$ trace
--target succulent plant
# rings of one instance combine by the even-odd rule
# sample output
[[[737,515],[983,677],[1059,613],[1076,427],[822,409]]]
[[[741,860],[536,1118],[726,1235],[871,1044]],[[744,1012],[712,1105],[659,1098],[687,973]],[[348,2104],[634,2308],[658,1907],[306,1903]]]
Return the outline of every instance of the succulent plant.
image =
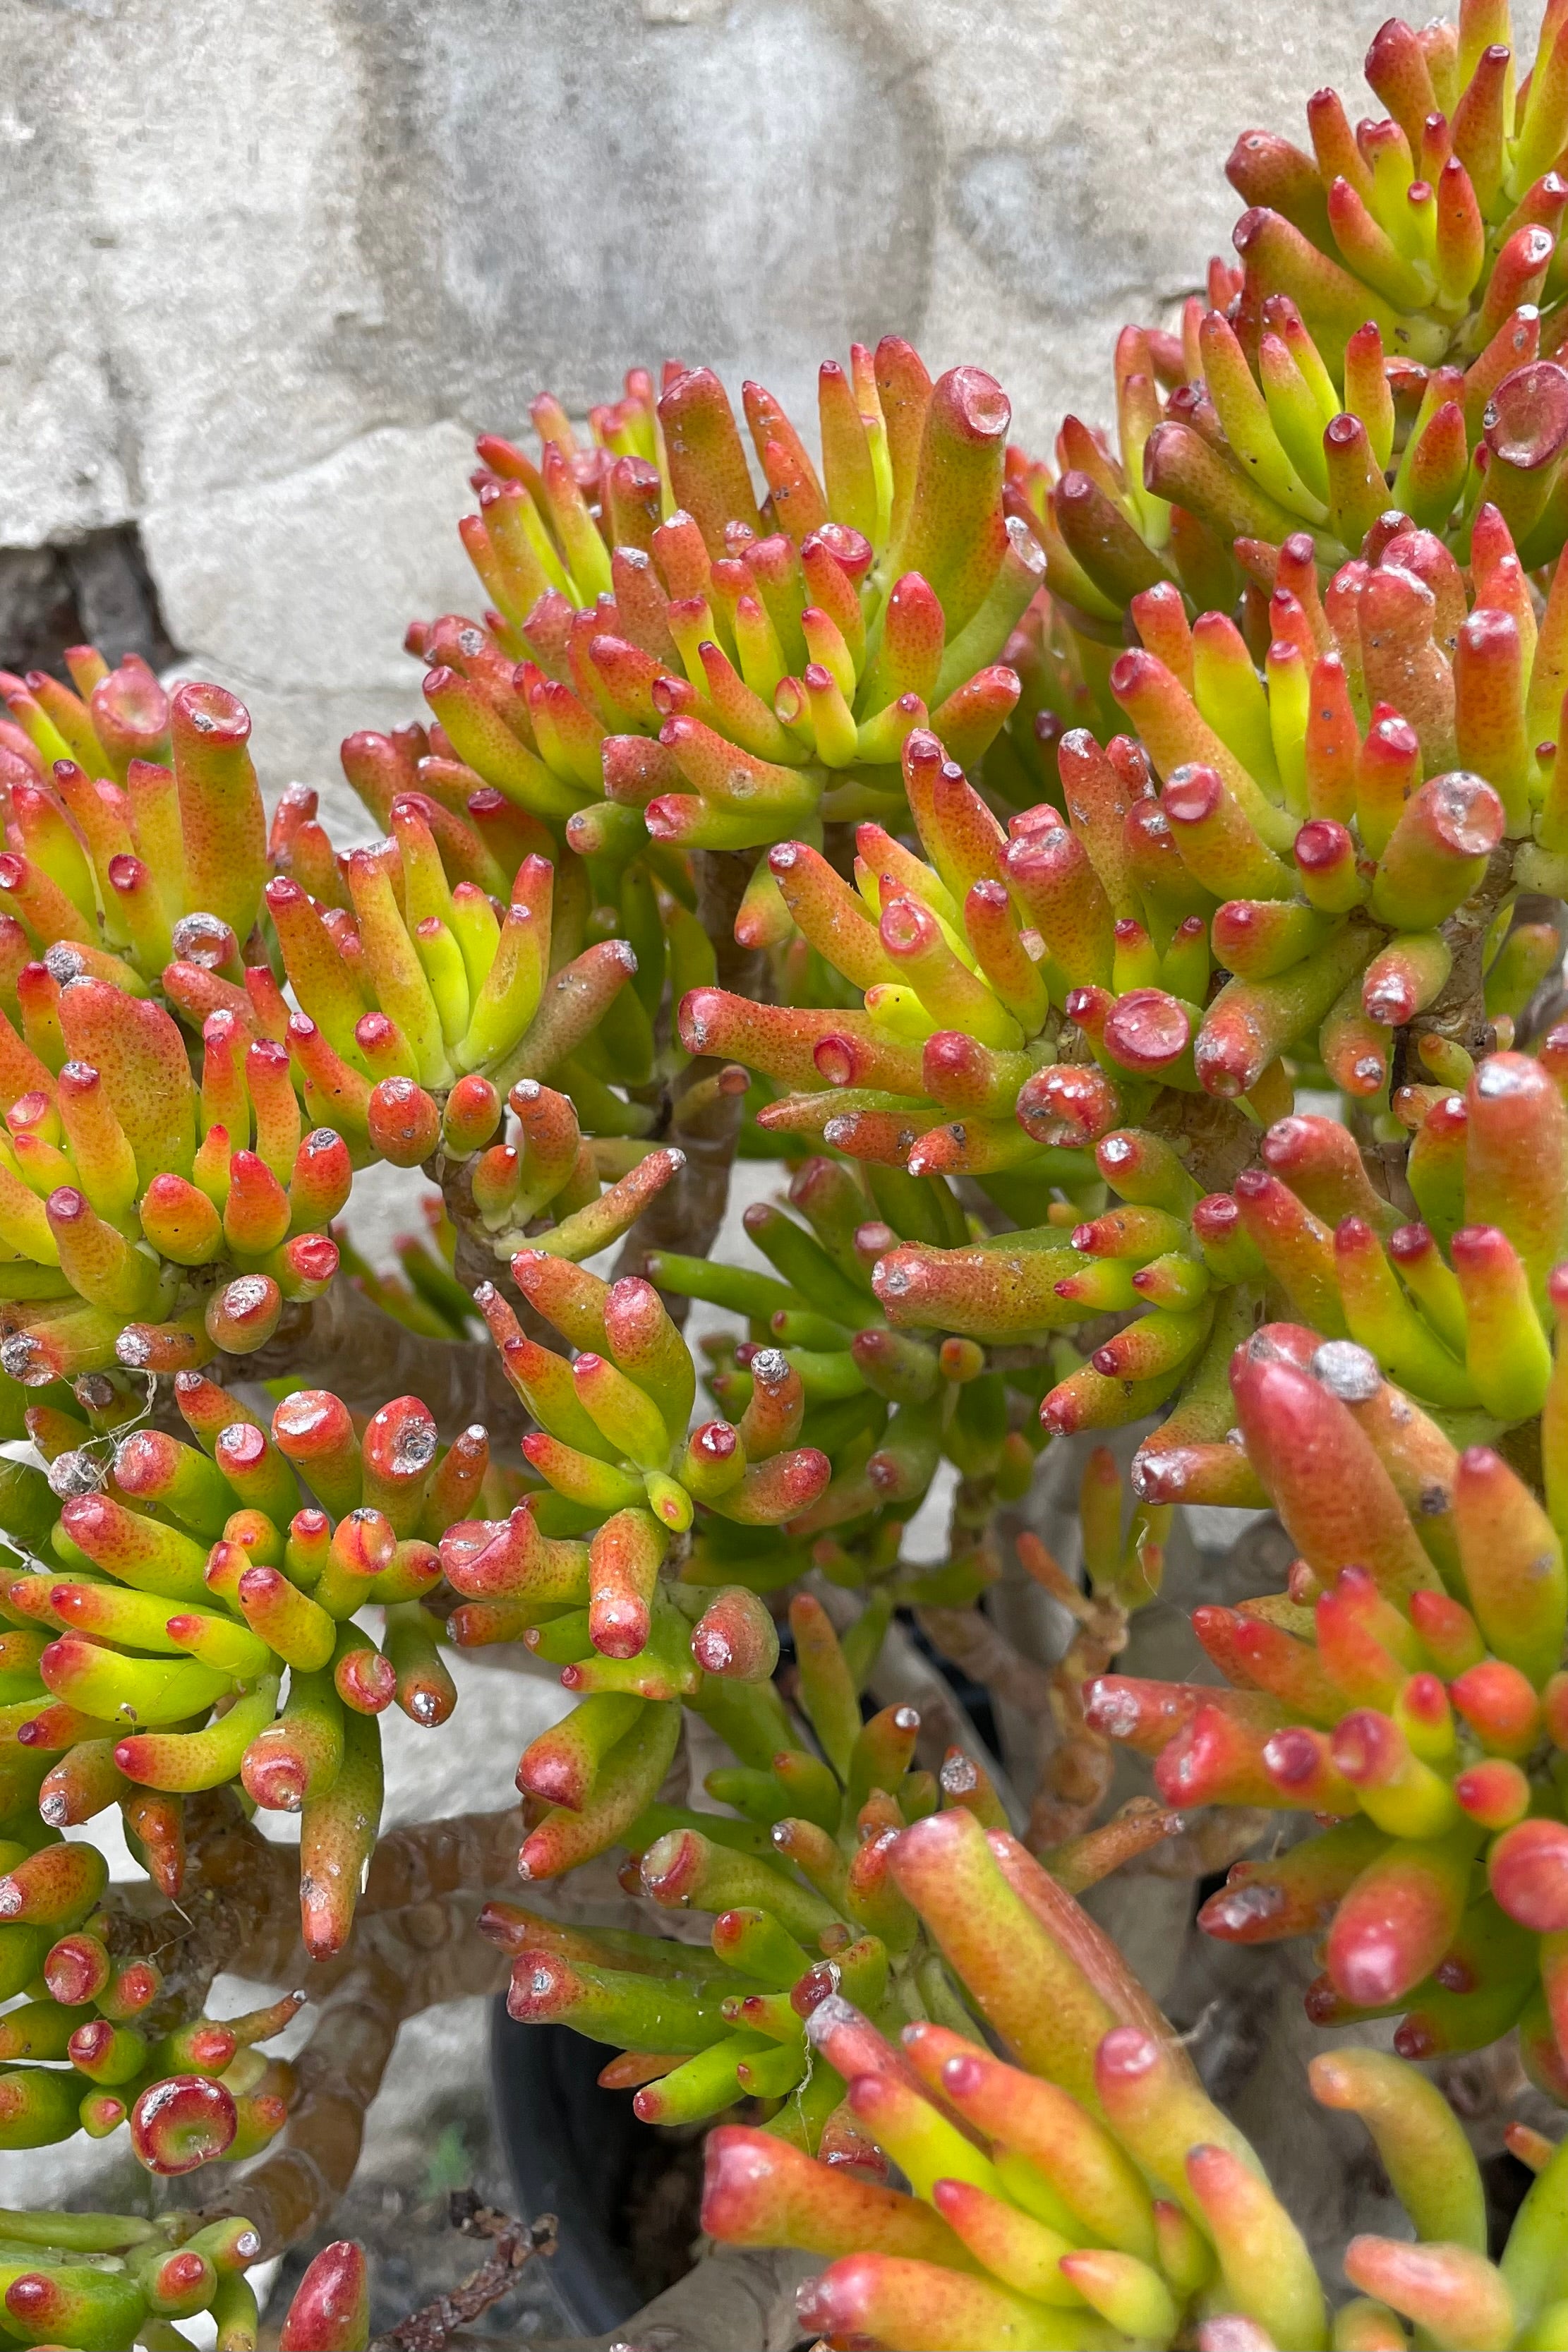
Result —
[[[112,671],[93,647],[72,649],[69,686],[41,672],[0,675],[8,718],[0,744],[10,826],[16,828],[3,881],[8,906],[37,951],[64,941],[125,951],[143,981],[151,983],[172,959],[205,945],[193,959],[220,968],[252,931],[265,874],[265,824],[248,745],[249,716],[224,688],[202,684],[183,686],[170,698],[139,656],[130,655]],[[190,924],[185,948],[172,946],[174,929]]]
[[[1330,1121],[1294,1116],[1268,1132],[1263,1170],[1247,1171],[1229,1202],[1238,1233],[1258,1244],[1258,1280],[1306,1322],[1267,1322],[1237,1349],[1228,1373],[1247,1465],[1301,1552],[1285,1593],[1194,1613],[1194,1631],[1233,1691],[1106,1677],[1087,1693],[1089,1723],[1157,1757],[1155,1780],[1168,1803],[1248,1802],[1330,1816],[1335,1824],[1268,1862],[1240,1864],[1201,1916],[1210,1933],[1245,1943],[1327,1928],[1326,1973],[1308,1997],[1319,2022],[1404,2011],[1394,2045],[1412,2057],[1478,2047],[1519,2023],[1524,2062],[1554,2099],[1568,2094],[1562,2048],[1568,2013],[1555,2008],[1555,1887],[1563,1877],[1557,1712],[1568,1595],[1563,1570],[1562,1369],[1548,1336],[1563,1300],[1563,1195],[1553,1150],[1568,1125],[1550,1065],[1508,1052],[1483,1058],[1463,1096],[1436,1094],[1409,1153],[1408,1183],[1428,1221],[1396,1223]],[[1168,1446],[1157,1432],[1141,1452],[1133,1475],[1142,1493],[1165,1498],[1205,1485],[1207,1450]]]
[[[819,373],[820,471],[773,394],[747,383],[743,411],[767,493],[760,508],[729,398],[711,370],[667,367],[658,396],[646,370],[631,371],[623,401],[591,410],[586,448],[552,397],[533,402],[540,461],[494,436],[479,440],[479,510],[459,528],[490,604],[482,625],[450,615],[410,631],[439,739],[417,762],[418,782],[469,825],[495,794],[563,831],[568,845],[613,870],[640,856],[666,874],[679,850],[750,851],[823,823],[900,812],[900,745],[928,721],[964,765],[978,759],[1014,708],[1018,684],[995,657],[1040,584],[1041,561],[1028,528],[1004,514],[1003,478],[1010,405],[994,379],[968,366],[932,381],[910,345],[892,337]],[[386,758],[382,739],[351,738],[344,762],[356,785]]]
[[[290,1017],[288,1045],[306,1073],[306,1103],[333,1111],[361,1151],[408,1167],[429,1158],[442,1140],[471,1149],[470,1137],[493,1135],[509,1089],[569,1062],[600,1029],[637,965],[624,940],[600,940],[574,953],[570,932],[555,940],[555,873],[548,859],[531,853],[518,865],[500,926],[489,896],[472,882],[449,890],[434,836],[416,802],[403,798],[390,813],[398,886],[375,848],[352,851],[343,862],[354,904],[353,943],[342,953],[343,925],[329,927],[324,910],[293,878],[279,875],[266,887],[267,907],[278,938],[284,976],[301,1010]],[[632,1040],[627,1075],[646,1077],[651,1041],[644,1015],[642,1055]]]
[[[572,1362],[531,1340],[493,1289],[479,1297],[512,1381],[542,1426],[522,1451],[547,1484],[501,1520],[455,1525],[439,1545],[447,1584],[462,1596],[447,1629],[459,1646],[521,1639],[562,1673],[578,1705],[524,1750],[516,1779],[527,1803],[519,1874],[541,1886],[615,1847],[631,1857],[622,1878],[656,1905],[716,1913],[710,1952],[642,1933],[564,1925],[546,1913],[491,1901],[479,1924],[513,1959],[510,2011],[520,2021],[565,2024],[622,2049],[601,2079],[636,2091],[643,2119],[675,2125],[720,2115],[742,2095],[781,2102],[778,2127],[814,2152],[844,2089],[831,2067],[812,2066],[799,2017],[829,1978],[912,2015],[962,2016],[936,1955],[888,1877],[888,1859],[904,1825],[952,1804],[1004,1827],[1006,1816],[978,1757],[952,1747],[936,1775],[914,1763],[920,1713],[894,1701],[864,1719],[860,1696],[897,1603],[963,1604],[995,1572],[955,1535],[948,1566],[931,1574],[899,1569],[896,1510],[930,1477],[942,1442],[981,1475],[954,1429],[969,1383],[943,1383],[935,1354],[871,1324],[822,1349],[752,1348],[743,1370],[713,1380],[739,1420],[702,1422],[684,1442],[697,1380],[694,1361],[647,1280],[603,1281],[543,1253],[522,1253],[511,1269],[521,1297],[579,1348]],[[802,1289],[738,1268],[679,1268],[700,1294],[788,1326],[831,1306],[863,1315],[871,1306],[825,1253],[858,1203],[847,1171],[819,1160],[802,1171],[814,1237],[778,1211],[765,1245]],[[1089,1605],[1037,1545],[1020,1547],[1031,1573],[1094,1623],[1100,1643],[1063,1663],[1063,1716],[1082,1726],[1079,1685],[1121,1645],[1127,1613],[1158,1591],[1162,1511],[1140,1512],[1123,1542],[1119,1486],[1094,1464]],[[1172,1832],[1173,1816],[1136,1803],[1126,1816],[1050,1848],[1060,1883],[1081,1888]],[[797,1708],[792,1716],[774,1687],[781,1629],[763,1599],[815,1566],[866,1598],[841,1637],[819,1599],[797,1591],[786,1612]],[[737,1759],[706,1774],[701,1811],[661,1796],[679,1740],[684,1704]],[[847,1423],[843,1410],[855,1397],[885,1413],[876,1385],[891,1364],[925,1375],[870,1454],[864,1412]],[[825,1363],[843,1366],[824,1403],[812,1395]],[[1092,1769],[1087,1823],[1105,1786]]]
[[[1532,69],[1520,74],[1506,5],[1463,9],[1459,26],[1386,22],[1368,49],[1366,77],[1387,115],[1352,125],[1339,94],[1324,88],[1307,105],[1310,153],[1268,130],[1243,132],[1226,168],[1247,209],[1233,230],[1237,262],[1210,261],[1205,299],[1189,299],[1177,333],[1130,325],[1118,340],[1114,366],[1117,448],[1075,415],[1058,432],[1053,468],[1018,454],[1010,461],[1009,511],[1030,519],[1046,553],[1052,625],[1031,633],[1023,659],[1027,706],[1048,677],[1049,707],[1071,718],[1074,693],[1108,717],[1106,675],[1135,596],[1173,588],[1197,611],[1243,601],[1256,655],[1268,644],[1264,614],[1287,539],[1302,536],[1321,575],[1363,552],[1366,535],[1388,509],[1443,539],[1464,562],[1483,499],[1503,514],[1530,570],[1555,560],[1568,529],[1561,462],[1568,444],[1568,373],[1559,362],[1566,277],[1559,240],[1565,200],[1557,167],[1568,131],[1561,89],[1562,24],[1547,10]]]
[[[0,2295],[7,2333],[23,2343],[89,2348],[156,2339],[158,2330],[199,2314],[211,2314],[218,2352],[255,2352],[258,2305],[245,2273],[261,2249],[258,2232],[240,2218],[202,2223],[196,2213],[172,2210],[153,2220],[104,2212],[6,2211],[0,2219]]]
[[[479,1927],[511,1958],[510,2014],[521,2022],[564,2025],[619,2050],[599,2077],[607,2086],[633,2089],[642,2119],[669,2125],[710,2119],[746,2097],[767,2101],[771,2133],[807,2154],[842,2161],[847,2069],[832,2050],[814,2049],[809,2019],[819,2001],[848,1993],[877,2016],[963,2027],[967,2014],[940,1934],[892,1873],[907,1825],[956,1807],[989,1828],[1006,1822],[983,1764],[953,1747],[936,1775],[913,1766],[921,1717],[912,1706],[891,1704],[863,1719],[858,1693],[886,1624],[868,1612],[839,1640],[822,1604],[802,1593],[789,1606],[801,1717],[791,1719],[765,1676],[778,1636],[733,1591],[711,1601],[689,1638],[696,1688],[684,1694],[739,1759],[707,1774],[705,1794],[724,1811],[679,1809],[656,1800],[677,1738],[675,1708],[638,1702],[596,1659],[576,1685],[593,1694],[523,1753],[518,1785],[548,1806],[524,1841],[520,1867],[526,1881],[545,1881],[616,1843],[632,1856],[625,1877],[656,1906],[714,1914],[708,1948],[648,1934],[574,1926],[503,1900],[487,1905]],[[1084,1887],[1171,1832],[1170,1817],[1141,1808],[1051,1855],[1058,1884]]]
[[[1192,1418],[1238,1335],[1226,1322],[1206,1358],[1218,1297],[1261,1265],[1247,1237],[1265,1212],[1247,1161],[1302,1080],[1339,1087],[1384,1148],[1396,1150],[1438,1094],[1464,1080],[1486,1042],[1504,1041],[1560,953],[1553,924],[1515,919],[1518,887],[1561,888],[1551,803],[1554,737],[1512,768],[1489,726],[1502,719],[1519,746],[1557,694],[1554,611],[1537,616],[1495,509],[1479,515],[1498,558],[1471,610],[1455,562],[1433,534],[1395,531],[1369,562],[1343,567],[1321,604],[1305,549],[1296,593],[1276,591],[1269,677],[1261,683],[1234,625],[1212,614],[1190,629],[1174,596],[1139,598],[1134,615],[1150,644],[1118,661],[1112,681],[1139,739],[1068,733],[1058,745],[1061,798],[999,822],[930,736],[912,734],[903,755],[909,798],[928,864],[875,825],[861,827],[855,888],[800,842],[769,853],[791,922],[812,952],[805,981],[834,1002],[773,1008],[717,988],[693,991],[680,1012],[686,1045],[745,1061],[786,1092],[759,1108],[756,1125],[914,1176],[969,1176],[1026,1232],[911,1244],[879,1258],[871,1281],[889,1322],[1001,1342],[1034,1339],[1147,1303],[1152,1314],[1113,1334],[1044,1402],[1046,1426],[1058,1432],[1139,1419],[1190,1378]],[[1451,655],[1439,646],[1428,572],[1447,583]]]
[[[456,1695],[421,1600],[441,1581],[437,1541],[482,1495],[507,1492],[479,1425],[443,1446],[429,1411],[413,1396],[387,1403],[360,1431],[343,1402],[329,1391],[296,1389],[275,1408],[269,1431],[253,1412],[198,1371],[175,1376],[174,1396],[195,1444],[150,1426],[107,1375],[79,1381],[68,1404],[30,1404],[25,1426],[49,1469],[14,1469],[4,1532],[27,1564],[5,1580],[10,1757],[4,1794],[7,1820],[31,1805],[53,1830],[84,1823],[116,1803],[160,1890],[177,1898],[183,1883],[182,1799],[235,1782],[253,1804],[301,1814],[301,1923],[306,1951],[322,1957],[342,1947],[381,1811],[380,1714],[395,1702],[413,1723],[433,1728],[450,1715]],[[385,1612],[381,1643],[353,1621],[372,1604]],[[75,1843],[61,1851],[96,1864],[96,1849]]]
[[[1007,445],[1007,398],[973,367],[931,379],[897,338],[820,375],[820,462],[760,386],[742,394],[756,466],[710,370],[635,371],[582,436],[549,396],[533,403],[540,457],[487,436],[463,533],[488,608],[414,624],[428,718],[347,740],[342,766],[383,838],[340,851],[302,784],[265,818],[237,702],[73,648],[70,681],[0,677],[0,2147],[117,2128],[156,2173],[256,2152],[226,2221],[0,2217],[5,2327],[24,2340],[163,2342],[178,2312],[214,2305],[221,2347],[254,2343],[238,2266],[324,2227],[400,2022],[435,2000],[510,1986],[512,2014],[597,2039],[645,2118],[713,2132],[706,2230],[829,2257],[800,2315],[832,2342],[920,2346],[1520,2346],[1568,2343],[1561,2156],[1519,2125],[1506,2142],[1540,2177],[1496,2263],[1471,2145],[1418,2060],[1477,2053],[1512,2032],[1535,2089],[1568,2106],[1568,1030],[1556,988],[1568,898],[1568,385],[1558,151],[1568,144],[1568,13],[1553,0],[1526,80],[1498,0],[1473,0],[1458,28],[1384,26],[1367,61],[1385,122],[1311,100],[1312,155],[1251,131],[1229,165],[1248,211],[1177,335],[1129,327],[1114,361],[1120,451],[1069,417],[1049,468]],[[1232,1866],[1200,1924],[1232,1944],[1321,1937],[1310,2015],[1336,2028],[1396,2016],[1395,2054],[1357,2044],[1313,2061],[1314,2095],[1364,2118],[1415,2239],[1356,2238],[1344,2263],[1359,2298],[1331,2316],[1299,2226],[1077,1893],[1140,1860],[1176,1876]],[[381,1712],[438,1726],[457,1696],[442,1642],[552,1665],[575,1704],[521,1755],[521,1808],[379,1833]],[[1192,1616],[1215,1682],[1138,1671],[1180,1503],[1271,1507],[1300,1553],[1281,1590]],[[363,2257],[341,2242],[313,2264],[280,2339],[300,2352],[367,2339]],[[438,1186],[390,1274],[354,1248],[353,1179],[384,1161]],[[349,2012],[357,2064],[325,2103],[258,2048],[292,2019],[299,1935],[325,2052]],[[736,1151],[779,1166],[743,1228],[768,1270],[713,1255]],[[1040,1453],[1124,1426],[1040,1482],[1077,1501],[1067,1570],[1037,1533]],[[609,1855],[642,1925],[584,1923],[555,1882]],[[75,1830],[115,1808],[153,1885],[130,1902]],[[998,1700],[994,1756],[918,1654],[911,1634]],[[1152,1759],[1154,1791],[1103,1819],[1119,1743]],[[222,1964],[279,1989],[245,2018],[209,2014]],[[906,1523],[946,1488],[945,1555],[906,1558]],[[300,1813],[300,1863],[254,1830],[255,1809]],[[1072,1627],[1058,1656],[1016,1603],[1045,1593]],[[729,1318],[688,1346],[690,1300]]]
[[[722,2126],[709,2137],[702,2219],[709,2232],[733,2244],[788,2244],[831,2259],[799,2292],[801,2323],[828,2338],[954,2352],[1046,2352],[1191,2341],[1220,2352],[1286,2347],[1404,2347],[1406,2320],[1430,2343],[1550,2346],[1568,2325],[1560,2209],[1563,2155],[1535,2133],[1513,2139],[1537,2173],[1497,2263],[1487,2260],[1486,2203],[1478,2163],[1455,2114],[1430,2080],[1396,2056],[1352,2046],[1314,2060],[1310,2086],[1323,2105],[1360,2116],[1411,2222],[1415,2242],[1362,2234],[1345,2253],[1345,2275],[1359,2295],[1331,2315],[1307,2246],[1246,2139],[1204,2091],[1183,2047],[1102,1932],[1013,1839],[956,1809],[918,1822],[891,1843],[889,1876],[962,1987],[970,2014],[903,2019],[878,1987],[867,1997],[845,1959],[820,1969],[796,1990],[809,2046],[842,2098],[814,2161],[778,2126]]]
[[[588,929],[587,870],[531,819],[509,815],[464,869],[439,807],[423,793],[393,792],[384,810],[389,838],[336,859],[311,815],[313,794],[286,793],[268,835],[242,705],[216,686],[183,686],[171,698],[133,659],[112,673],[86,647],[74,654],[78,692],[42,676],[8,680],[0,764],[8,846],[0,864],[0,1078],[6,1128],[0,1140],[0,1360],[9,1376],[34,1386],[116,1366],[165,1375],[266,1346],[285,1311],[321,1297],[341,1262],[330,1225],[349,1201],[354,1171],[376,1160],[466,1169],[541,1076],[560,1073],[577,1089],[564,1129],[529,1160],[525,1221],[550,1208],[556,1226],[601,1200],[602,1174],[575,1122],[608,1139],[637,1134],[648,1116],[615,1088],[647,1080],[654,1055],[648,1007],[625,985],[638,965],[628,941]],[[627,1180],[574,1244],[589,1251],[626,1228],[679,1157],[609,1152],[610,1182]],[[653,1011],[665,982],[665,936],[674,936],[677,976],[700,982],[713,961],[694,918],[667,894],[662,910],[651,897]],[[485,1212],[506,1206],[493,1160]],[[296,861],[318,886],[313,897],[291,873]]]

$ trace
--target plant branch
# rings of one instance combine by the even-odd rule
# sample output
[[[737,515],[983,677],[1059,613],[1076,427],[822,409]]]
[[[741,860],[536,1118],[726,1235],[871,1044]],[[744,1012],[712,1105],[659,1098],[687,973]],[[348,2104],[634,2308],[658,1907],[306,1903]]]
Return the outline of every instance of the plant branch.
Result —
[[[522,1807],[518,1805],[489,1813],[464,1815],[407,1825],[384,1834],[377,1843],[358,1908],[361,1914],[396,1909],[455,1894],[515,1885],[518,1850],[524,1834]]]
[[[1054,1689],[1052,1675],[1016,1649],[980,1608],[924,1608],[915,1611],[917,1625],[942,1655],[992,1694],[1025,1710],[1039,1714],[1052,1708]]]
[[[521,1433],[529,1424],[519,1402],[504,1380],[496,1350],[488,1339],[447,1342],[412,1332],[375,1307],[351,1281],[339,1278],[318,1301],[286,1308],[277,1332],[266,1347],[250,1356],[220,1359],[225,1381],[259,1381],[307,1368],[313,1384],[331,1389],[353,1409],[374,1412],[392,1394],[421,1396],[447,1438],[475,1422],[483,1422],[495,1442]],[[488,1267],[490,1278],[501,1280],[505,1268]]]
[[[602,2336],[537,2342],[534,2352],[780,2352],[802,2340],[795,2315],[795,2290],[806,2277],[822,2267],[822,2256],[789,2250],[705,2246],[692,2270],[632,2317]]]
[[[162,1991],[146,2021],[154,2032],[164,2032],[201,2012],[214,1977],[226,1968],[265,1982],[283,1983],[299,1941],[298,1857],[295,1848],[265,1839],[245,1817],[230,1787],[189,1799],[185,1810],[186,1870],[178,1902],[166,1902],[148,1885],[115,1888],[104,1905],[104,1939],[115,1957],[155,1959],[163,1979]]]
[[[489,1995],[504,1988],[510,1959],[474,1933],[480,1895],[476,1891],[375,1914],[359,1922],[347,1951],[310,1972],[311,1995],[330,1977],[308,2043],[293,2063],[300,2090],[280,2141],[247,2172],[237,2175],[204,2209],[204,2220],[238,2213],[251,2221],[263,2240],[263,2259],[321,2228],[350,2183],[363,2146],[365,2114],[382,2084],[401,2025],[425,2010],[458,1999]]]

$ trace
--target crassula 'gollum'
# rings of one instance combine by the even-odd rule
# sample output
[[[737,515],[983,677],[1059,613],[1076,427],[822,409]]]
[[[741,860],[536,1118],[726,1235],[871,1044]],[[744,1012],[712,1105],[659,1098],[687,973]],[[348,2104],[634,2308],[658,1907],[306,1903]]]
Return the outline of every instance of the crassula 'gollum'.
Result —
[[[400,2022],[435,2000],[507,1989],[513,2016],[588,2035],[645,2120],[712,2131],[703,2225],[714,2238],[820,2255],[801,2324],[837,2346],[1282,2348],[1568,2344],[1561,2153],[1514,2118],[1505,2143],[1538,2177],[1509,2233],[1490,2228],[1477,2157],[1424,2061],[1516,2042],[1534,2090],[1568,2106],[1568,1029],[1556,992],[1568,897],[1568,286],[1557,236],[1568,199],[1568,14],[1553,1],[1528,77],[1496,0],[1474,0],[1457,27],[1384,26],[1367,59],[1381,120],[1313,98],[1308,150],[1256,131],[1235,148],[1236,251],[1173,328],[1130,325],[1115,350],[1116,445],[1069,417],[1049,467],[1010,444],[1006,394],[973,365],[932,378],[898,337],[823,367],[811,445],[765,390],[673,364],[576,423],[540,397],[537,453],[487,435],[462,525],[481,609],[413,623],[426,716],[342,747],[376,839],[335,845],[305,783],[265,811],[237,701],[73,648],[68,678],[0,677],[0,2147],[116,2131],[155,2174],[255,2155],[222,2217],[0,2216],[4,2326],[24,2342],[157,2342],[210,2308],[223,2352],[255,2345],[244,2263],[325,2228]],[[1311,2095],[1363,2119],[1415,2235],[1353,2239],[1340,2309],[1260,2162],[1078,1895],[1136,1863],[1214,1884],[1197,1926],[1232,1945],[1316,1938],[1311,2020],[1384,2032],[1312,2060]],[[572,1705],[520,1749],[516,1805],[382,1832],[383,1733],[442,1725],[476,1650],[556,1675]],[[1298,1556],[1268,1592],[1184,1595],[1203,1666],[1145,1672],[1183,1504],[1270,1507]],[[296,2352],[368,2340],[363,2258],[339,2242],[310,2270],[280,2338]],[[435,1187],[391,1276],[354,1246],[354,1178],[384,1162]],[[737,1253],[715,1250],[735,1155],[777,1165]],[[915,1641],[984,1686],[1005,1755],[990,1751]],[[152,1885],[130,1898],[81,1830],[118,1819]],[[208,1995],[226,1966],[279,1995],[226,2019]],[[296,2063],[265,2053],[305,1994],[321,2040]],[[616,1873],[638,1925],[590,1916],[594,1865]],[[1060,1655],[1039,1639],[1036,1586],[1072,1621]],[[340,2042],[363,2061],[313,2095]],[[297,1814],[298,1852],[254,1825]]]

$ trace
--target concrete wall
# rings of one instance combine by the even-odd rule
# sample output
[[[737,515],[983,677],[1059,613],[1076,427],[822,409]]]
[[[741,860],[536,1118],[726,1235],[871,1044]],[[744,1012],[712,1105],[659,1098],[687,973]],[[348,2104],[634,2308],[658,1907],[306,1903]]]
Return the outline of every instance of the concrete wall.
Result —
[[[136,524],[164,628],[184,666],[225,679],[252,704],[266,778],[332,781],[341,734],[416,708],[418,677],[399,648],[406,617],[477,601],[454,532],[474,430],[525,428],[527,397],[548,384],[575,410],[615,393],[626,364],[674,353],[760,378],[808,410],[816,361],[892,329],[916,339],[932,367],[978,361],[1006,383],[1021,435],[1044,446],[1064,405],[1103,415],[1113,331],[1193,290],[1237,209],[1221,172],[1234,133],[1258,121],[1300,133],[1302,99],[1326,79],[1352,92],[1383,0],[1315,0],[1304,9],[1230,0],[0,0],[0,661],[7,660],[5,581],[24,602],[51,564],[89,625],[135,635],[115,600],[136,552],[113,529]]]

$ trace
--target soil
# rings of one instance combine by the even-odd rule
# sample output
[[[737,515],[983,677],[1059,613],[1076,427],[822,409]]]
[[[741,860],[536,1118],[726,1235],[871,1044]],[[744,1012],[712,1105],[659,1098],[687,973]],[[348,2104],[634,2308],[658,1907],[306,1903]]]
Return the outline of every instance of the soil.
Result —
[[[645,2301],[652,2299],[691,2269],[699,2230],[704,2142],[710,2122],[665,2129],[635,2150],[626,2210],[626,2237],[630,2267]],[[749,2120],[746,2109],[739,2106],[715,2121],[736,2122]]]

